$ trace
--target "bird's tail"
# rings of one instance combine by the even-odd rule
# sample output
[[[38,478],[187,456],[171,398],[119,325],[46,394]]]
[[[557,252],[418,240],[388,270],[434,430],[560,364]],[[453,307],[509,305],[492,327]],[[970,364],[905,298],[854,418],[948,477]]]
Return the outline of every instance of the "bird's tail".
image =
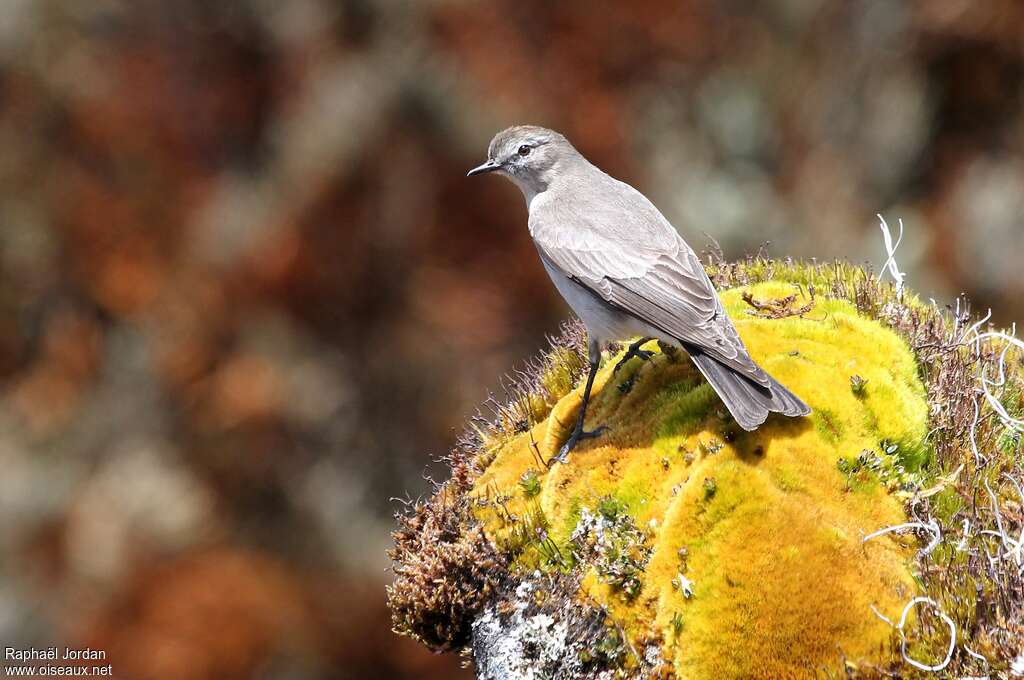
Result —
[[[811,414],[811,409],[787,388],[770,376],[770,386],[766,387],[755,383],[733,369],[726,366],[694,347],[686,347],[691,357],[698,368],[724,402],[729,411],[740,426],[747,431],[753,431],[764,422],[770,412],[776,412],[788,416],[805,416]]]

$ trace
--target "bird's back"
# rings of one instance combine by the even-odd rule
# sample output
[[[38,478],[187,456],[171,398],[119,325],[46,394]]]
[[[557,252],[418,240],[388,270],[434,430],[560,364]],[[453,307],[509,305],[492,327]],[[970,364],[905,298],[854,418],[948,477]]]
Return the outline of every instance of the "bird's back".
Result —
[[[635,253],[676,253],[681,248],[688,248],[665,217],[644,195],[629,185],[610,176],[581,157],[561,174],[546,191],[536,197],[530,204],[529,226],[531,234],[538,243],[592,250],[602,247],[619,246],[626,258]]]

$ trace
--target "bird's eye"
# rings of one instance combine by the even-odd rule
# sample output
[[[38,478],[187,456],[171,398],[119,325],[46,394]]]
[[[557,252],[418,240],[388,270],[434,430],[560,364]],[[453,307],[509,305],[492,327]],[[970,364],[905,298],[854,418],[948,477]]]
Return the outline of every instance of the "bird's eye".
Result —
[[[524,144],[518,148],[518,154],[523,157],[528,156],[532,149],[532,147]]]

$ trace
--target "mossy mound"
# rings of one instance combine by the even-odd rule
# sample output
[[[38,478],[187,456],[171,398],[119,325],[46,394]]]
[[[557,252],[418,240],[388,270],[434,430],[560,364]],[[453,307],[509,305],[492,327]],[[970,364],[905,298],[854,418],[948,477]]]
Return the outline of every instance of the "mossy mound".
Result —
[[[615,373],[616,356],[606,363],[597,377],[588,423],[611,428],[603,437],[580,444],[565,465],[543,466],[567,435],[580,402],[580,388],[559,400],[546,420],[494,447],[494,458],[476,482],[472,494],[482,500],[477,514],[498,544],[518,549],[522,565],[559,566],[529,544],[514,546],[524,534],[508,514],[550,527],[550,539],[569,565],[582,512],[626,515],[644,532],[646,563],[634,576],[640,587],[625,588],[609,566],[589,567],[581,587],[606,608],[637,643],[664,639],[664,653],[682,677],[784,677],[835,664],[838,649],[850,659],[872,658],[888,641],[892,630],[869,609],[897,610],[915,589],[908,564],[913,554],[890,538],[864,547],[862,537],[878,528],[907,521],[901,502],[888,489],[909,475],[897,452],[919,450],[927,432],[927,402],[912,353],[895,333],[861,314],[847,300],[820,300],[802,316],[758,317],[742,295],[759,300],[783,299],[795,291],[790,283],[768,282],[724,292],[722,301],[755,360],[809,403],[815,414],[805,420],[774,417],[752,434],[737,428],[712,390],[686,358],[658,353],[648,363],[635,359]],[[875,464],[852,471],[858,456]],[[485,501],[507,497],[500,505]]]
[[[985,332],[961,300],[946,310],[927,304],[856,267],[756,260],[712,263],[707,269],[753,358],[815,409],[808,419],[771,418],[753,434],[740,430],[682,352],[663,347],[649,362],[633,359],[617,373],[612,369],[621,354],[608,354],[596,382],[587,427],[610,426],[600,438],[583,442],[564,465],[547,466],[575,418],[585,366],[585,333],[571,323],[547,353],[509,381],[506,401],[488,400],[493,417],[477,417],[447,458],[452,474],[429,498],[407,505],[394,536],[395,583],[388,590],[397,632],[415,637],[435,650],[459,650],[472,655],[480,678],[647,678],[906,677],[935,669],[934,677],[997,676],[1024,662],[1024,566],[1019,538],[1024,532],[1024,356],[1007,336]]]

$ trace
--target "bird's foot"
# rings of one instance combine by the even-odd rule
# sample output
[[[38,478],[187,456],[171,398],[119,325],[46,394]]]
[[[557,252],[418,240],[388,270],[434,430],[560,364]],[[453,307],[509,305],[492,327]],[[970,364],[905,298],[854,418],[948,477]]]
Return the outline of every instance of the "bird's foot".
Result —
[[[626,352],[613,369],[613,373],[618,372],[622,366],[634,357],[645,361],[650,359],[655,354],[651,351],[640,349],[642,345],[651,340],[651,338],[642,338],[629,346]]]
[[[550,464],[567,462],[568,455],[575,447],[578,442],[586,439],[590,439],[598,437],[609,429],[607,425],[603,425],[591,431],[585,431],[580,428],[575,430],[563,446],[555,457],[551,459]]]

